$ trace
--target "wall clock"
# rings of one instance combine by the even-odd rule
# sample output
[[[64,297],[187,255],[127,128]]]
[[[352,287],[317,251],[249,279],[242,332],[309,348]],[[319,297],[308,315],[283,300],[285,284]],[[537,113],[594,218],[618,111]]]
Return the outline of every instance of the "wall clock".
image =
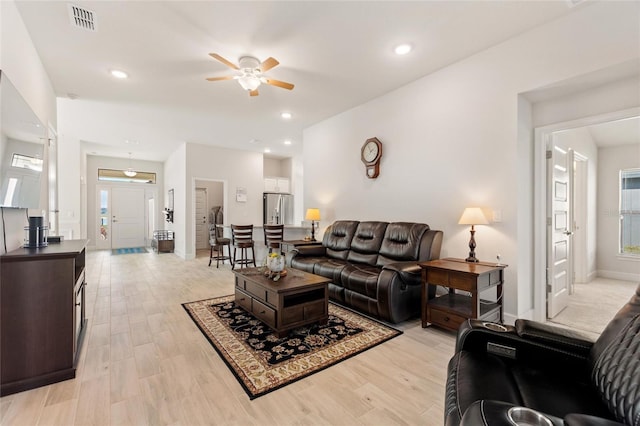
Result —
[[[371,179],[378,177],[379,173],[379,165],[382,154],[382,143],[375,137],[366,140],[361,150],[361,159],[365,166],[366,176]]]

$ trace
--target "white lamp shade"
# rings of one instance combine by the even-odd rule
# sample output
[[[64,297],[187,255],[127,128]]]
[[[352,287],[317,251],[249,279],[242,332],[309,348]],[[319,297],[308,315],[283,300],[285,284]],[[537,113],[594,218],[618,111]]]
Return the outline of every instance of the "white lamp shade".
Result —
[[[476,225],[487,224],[489,223],[481,208],[477,207],[472,207],[470,208],[466,208],[463,213],[458,223],[462,225]]]
[[[310,208],[306,210],[305,220],[315,221],[319,221],[320,219],[320,212],[318,208]]]

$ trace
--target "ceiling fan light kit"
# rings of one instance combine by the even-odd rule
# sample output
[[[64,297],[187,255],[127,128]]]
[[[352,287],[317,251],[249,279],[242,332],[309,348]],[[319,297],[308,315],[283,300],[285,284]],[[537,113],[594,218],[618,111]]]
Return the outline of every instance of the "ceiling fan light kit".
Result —
[[[262,83],[287,89],[292,90],[294,86],[293,84],[267,78],[262,74],[280,63],[271,56],[261,63],[257,58],[249,56],[244,56],[239,59],[239,64],[237,65],[215,53],[210,53],[210,56],[231,68],[238,71],[239,75],[231,76],[211,77],[206,79],[209,81],[218,81],[235,79],[245,91],[249,92],[250,96],[256,96],[259,94],[257,89]]]

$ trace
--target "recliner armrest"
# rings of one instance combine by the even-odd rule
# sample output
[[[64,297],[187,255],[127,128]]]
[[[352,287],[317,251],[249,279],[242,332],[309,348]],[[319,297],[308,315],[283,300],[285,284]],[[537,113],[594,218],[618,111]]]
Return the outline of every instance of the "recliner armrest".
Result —
[[[552,339],[542,340],[519,335],[515,327],[507,325],[489,323],[478,320],[467,320],[459,327],[456,343],[456,353],[464,350],[479,353],[491,353],[498,356],[515,359],[525,362],[538,363],[561,363],[571,369],[579,369],[586,368],[587,364],[588,350],[582,347],[568,345],[559,338],[557,342]]]
[[[575,413],[571,413],[564,417],[564,426],[624,426],[624,424],[620,423],[610,420],[602,418],[589,415]]]
[[[321,245],[306,245],[308,246],[302,245],[304,246],[298,246],[291,251],[294,253],[294,256],[326,256],[326,248]]]
[[[523,319],[518,319],[515,323],[516,332],[520,337],[556,347],[560,348],[564,348],[569,351],[580,352],[586,357],[594,344],[593,340],[583,334],[570,330],[534,321]]]
[[[500,401],[488,400],[481,400],[475,402],[469,406],[463,415],[459,426],[475,426],[479,425],[492,426],[513,426],[514,424],[509,418],[509,409],[517,407],[512,404]],[[562,419],[545,413],[538,413],[547,418],[554,426],[564,426],[565,424]]]
[[[416,261],[404,261],[402,262],[395,262],[383,265],[382,269],[396,272],[400,277],[404,285],[421,285],[421,277],[422,269]]]

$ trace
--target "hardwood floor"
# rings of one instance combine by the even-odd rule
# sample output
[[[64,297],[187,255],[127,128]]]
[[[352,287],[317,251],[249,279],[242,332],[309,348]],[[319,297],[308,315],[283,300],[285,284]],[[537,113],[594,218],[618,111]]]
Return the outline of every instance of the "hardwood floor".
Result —
[[[0,398],[0,424],[5,425],[185,425],[230,424],[243,425],[296,424],[377,425],[403,424],[442,425],[446,366],[454,348],[454,334],[432,328],[422,329],[418,319],[396,325],[405,334],[331,367],[251,402],[233,375],[183,309],[180,303],[233,294],[233,275],[228,264],[221,268],[208,267],[208,250],[189,262],[168,253],[111,255],[109,251],[92,251],[87,253],[87,296],[88,330],[75,379]]]

